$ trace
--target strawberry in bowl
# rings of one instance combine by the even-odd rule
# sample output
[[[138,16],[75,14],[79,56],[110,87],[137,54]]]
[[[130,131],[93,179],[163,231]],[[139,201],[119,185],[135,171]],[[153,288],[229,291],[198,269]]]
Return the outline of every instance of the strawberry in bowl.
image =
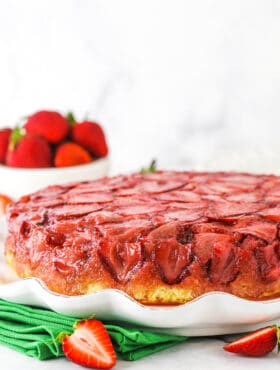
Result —
[[[42,187],[54,184],[60,184],[79,180],[83,181],[95,179],[107,175],[109,167],[108,148],[105,135],[101,125],[88,121],[79,123],[71,113],[65,116],[58,112],[45,110],[41,110],[29,116],[23,126],[12,129],[7,127],[0,130],[0,176],[2,180],[0,186],[0,192],[16,197],[38,190]]]

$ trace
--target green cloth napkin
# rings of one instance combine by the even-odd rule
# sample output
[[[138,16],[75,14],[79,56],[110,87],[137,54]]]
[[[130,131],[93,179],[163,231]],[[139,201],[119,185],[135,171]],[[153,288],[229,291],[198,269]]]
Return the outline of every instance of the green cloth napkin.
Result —
[[[63,356],[63,352],[61,346],[57,340],[58,334],[62,332],[73,333],[73,325],[77,319],[47,310],[8,302],[0,299],[0,343],[25,354],[36,358],[42,360]],[[123,359],[133,361],[170,347],[180,342],[187,341],[187,337],[156,333],[123,326],[116,325],[111,323],[104,323],[109,333],[116,351],[119,356]]]

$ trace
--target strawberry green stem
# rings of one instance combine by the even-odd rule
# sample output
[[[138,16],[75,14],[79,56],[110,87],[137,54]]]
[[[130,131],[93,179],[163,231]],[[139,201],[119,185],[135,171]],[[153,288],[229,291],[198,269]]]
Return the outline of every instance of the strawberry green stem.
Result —
[[[152,173],[156,172],[156,161],[157,160],[153,159],[150,164],[149,167],[142,168],[140,172],[143,174],[148,173]]]
[[[56,338],[56,342],[60,344],[62,344],[65,337],[71,335],[71,333],[66,332],[62,332],[58,334]]]
[[[18,143],[25,135],[25,133],[23,129],[19,127],[15,127],[12,132],[10,137],[9,144],[9,149],[12,150],[15,148]]]
[[[74,115],[73,112],[68,112],[66,116],[66,118],[68,121],[71,127],[72,127],[76,124],[76,120]]]

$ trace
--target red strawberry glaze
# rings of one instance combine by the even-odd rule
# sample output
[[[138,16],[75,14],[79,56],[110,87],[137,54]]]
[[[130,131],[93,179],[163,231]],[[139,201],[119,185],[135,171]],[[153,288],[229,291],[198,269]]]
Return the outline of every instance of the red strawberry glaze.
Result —
[[[209,291],[224,291],[249,299],[261,299],[280,295],[280,244],[279,233],[280,205],[271,195],[276,193],[280,185],[280,178],[272,175],[254,175],[238,173],[208,173],[159,171],[149,174],[122,175],[93,181],[50,187],[25,197],[10,207],[8,212],[9,232],[6,244],[6,253],[10,262],[20,276],[35,276],[41,278],[52,290],[69,295],[82,294],[105,288],[116,288],[124,291],[144,303],[183,303]]]

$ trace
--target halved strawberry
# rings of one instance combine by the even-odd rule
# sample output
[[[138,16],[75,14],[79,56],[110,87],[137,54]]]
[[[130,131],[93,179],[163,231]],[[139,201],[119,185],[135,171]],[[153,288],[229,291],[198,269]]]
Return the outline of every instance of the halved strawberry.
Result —
[[[193,260],[192,250],[190,244],[181,244],[175,237],[166,239],[160,241],[154,250],[153,259],[161,277],[165,283],[169,284],[173,284],[180,283],[189,272],[188,269]]]
[[[226,351],[243,355],[248,356],[252,356],[256,357],[263,356],[269,353],[276,347],[277,343],[277,326],[270,326],[268,327],[262,328],[258,330],[241,337],[231,343],[230,343],[223,347]]]
[[[65,356],[70,360],[78,364],[92,368],[105,369],[111,369],[116,363],[116,355],[109,335],[103,324],[100,321],[93,319],[84,320],[77,323],[74,328],[74,333],[71,335],[66,335],[63,340],[62,347]]]
[[[114,276],[117,281],[122,282],[127,282],[131,278],[132,272],[138,271],[138,268],[142,266],[144,257],[142,251],[141,242],[131,242],[119,243],[117,238],[112,237],[108,240],[104,240],[100,243],[100,247],[98,251],[100,258],[105,265],[109,272]]]

